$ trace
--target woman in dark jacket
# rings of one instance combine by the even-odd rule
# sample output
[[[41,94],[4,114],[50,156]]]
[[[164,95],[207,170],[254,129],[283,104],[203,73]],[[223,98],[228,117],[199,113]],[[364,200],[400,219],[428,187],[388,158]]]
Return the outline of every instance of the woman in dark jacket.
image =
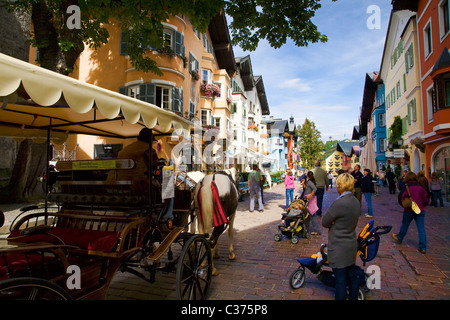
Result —
[[[416,175],[414,172],[408,172],[405,176],[405,186],[404,190],[400,194],[398,198],[400,204],[408,195],[408,191],[406,188],[407,185],[408,187],[411,198],[420,208],[421,212],[417,214],[410,208],[404,208],[402,223],[398,234],[392,234],[393,239],[400,244],[403,240],[407,233],[410,224],[414,219],[418,230],[419,242],[419,247],[418,251],[425,255],[427,242],[425,228],[425,212],[424,210],[428,203],[428,195],[424,188],[418,183]]]
[[[328,234],[328,260],[330,267],[332,267],[335,275],[336,285],[335,300],[345,300],[347,296],[347,282],[349,285],[349,300],[357,300],[359,286],[359,282],[355,266],[357,249],[357,245],[356,228],[360,214],[360,207],[358,199],[353,195],[354,185],[354,179],[349,173],[344,173],[337,176],[336,183],[337,190],[340,195],[331,205],[322,219],[322,225],[329,229]]]

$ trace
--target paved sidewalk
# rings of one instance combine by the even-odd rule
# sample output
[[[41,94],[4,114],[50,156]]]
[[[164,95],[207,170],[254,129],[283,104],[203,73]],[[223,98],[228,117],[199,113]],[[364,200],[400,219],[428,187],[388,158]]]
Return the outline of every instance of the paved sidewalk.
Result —
[[[216,300],[240,299],[257,300],[307,300],[334,299],[334,289],[326,287],[311,273],[307,271],[306,283],[299,290],[292,290],[289,285],[289,275],[298,267],[297,258],[309,256],[317,252],[321,244],[327,242],[327,230],[323,230],[323,236],[312,236],[308,239],[300,239],[299,243],[294,245],[288,239],[278,242],[273,240],[285,204],[284,185],[282,184],[264,191],[265,209],[263,213],[248,211],[249,199],[239,203],[235,224],[236,233],[234,247],[237,258],[233,261],[227,260],[227,234],[223,235],[219,241],[219,251],[222,257],[214,261],[220,274],[212,279],[209,299]],[[427,255],[422,255],[417,251],[418,239],[416,225],[412,223],[403,244],[399,245],[393,242],[390,234],[399,232],[402,216],[402,209],[397,203],[397,195],[390,195],[387,188],[380,188],[380,195],[373,197],[374,218],[377,225],[393,225],[392,232],[382,237],[377,258],[369,263],[380,267],[381,275],[381,290],[372,290],[365,298],[369,300],[401,300],[450,299],[450,255],[449,248],[450,212],[449,208],[426,208],[426,229],[428,241]],[[130,274],[119,273],[114,277],[107,299],[175,299],[175,274],[156,274],[156,283],[150,284]],[[326,193],[324,200],[324,212],[338,195],[334,187]],[[358,225],[358,232],[369,219],[361,215]],[[366,207],[363,199],[363,214]],[[362,266],[361,261],[356,262]]]
[[[263,192],[266,204],[264,213],[248,212],[249,204],[248,196],[239,204],[235,221],[235,236],[234,247],[237,258],[233,262],[227,259],[227,233],[221,236],[219,243],[220,258],[214,261],[219,273],[212,280],[209,300],[238,300],[242,299],[255,300],[307,300],[334,299],[334,289],[326,287],[308,270],[306,281],[303,287],[297,290],[292,290],[289,285],[289,276],[298,267],[297,258],[310,256],[319,250],[321,243],[327,243],[327,230],[323,230],[323,236],[312,236],[308,239],[300,239],[299,243],[294,245],[287,239],[277,243],[274,239],[285,203],[284,185],[281,184]],[[371,291],[365,298],[371,300],[401,300],[450,299],[450,254],[449,247],[450,233],[450,207],[442,208],[427,207],[425,222],[428,243],[427,254],[423,255],[417,251],[418,241],[417,229],[413,221],[402,245],[396,244],[391,237],[392,233],[398,233],[402,218],[402,209],[397,203],[397,195],[390,195],[387,188],[381,188],[379,196],[373,196],[374,217],[377,225],[393,225],[392,232],[382,236],[378,256],[367,265],[379,265],[381,273],[381,289]],[[118,272],[114,277],[107,298],[113,300],[157,300],[176,299],[175,286],[175,273],[164,274],[157,272],[155,283],[151,284],[131,274]],[[324,213],[338,195],[334,187],[326,193],[324,199]],[[6,212],[8,221],[17,214],[19,206],[10,206],[0,205],[0,209]],[[370,220],[362,215],[358,224],[358,232]],[[366,207],[363,199],[363,214]],[[356,262],[362,266],[361,261]]]

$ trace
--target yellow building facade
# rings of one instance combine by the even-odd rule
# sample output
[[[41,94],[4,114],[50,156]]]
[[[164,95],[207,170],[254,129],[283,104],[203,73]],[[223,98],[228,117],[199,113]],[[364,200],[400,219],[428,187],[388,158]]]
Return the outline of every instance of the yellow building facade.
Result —
[[[392,164],[400,164],[407,167],[416,172],[422,168],[421,164],[425,164],[425,155],[410,142],[415,138],[421,136],[423,132],[422,115],[420,78],[416,16],[410,12],[395,12],[391,17],[388,33],[386,41],[381,72],[381,76],[385,85],[386,123],[388,142],[391,134],[389,129],[392,125],[396,117],[400,117],[402,124],[402,140],[398,149],[386,153],[387,160]]]

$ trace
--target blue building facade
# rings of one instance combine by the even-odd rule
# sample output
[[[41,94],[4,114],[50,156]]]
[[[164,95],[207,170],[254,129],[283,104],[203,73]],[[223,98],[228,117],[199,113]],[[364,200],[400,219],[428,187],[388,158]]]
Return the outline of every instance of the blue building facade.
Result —
[[[376,107],[373,111],[372,116],[372,120],[374,125],[372,133],[372,138],[375,144],[375,159],[377,164],[378,170],[382,169],[383,165],[386,166],[386,157],[385,155],[387,143],[386,113],[385,100],[385,87],[381,80],[377,81],[376,80],[377,86],[375,98]]]

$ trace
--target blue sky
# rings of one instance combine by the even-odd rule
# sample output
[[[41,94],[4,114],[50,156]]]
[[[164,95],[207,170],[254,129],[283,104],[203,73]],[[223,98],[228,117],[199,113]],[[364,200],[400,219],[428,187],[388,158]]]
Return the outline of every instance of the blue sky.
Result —
[[[328,36],[328,42],[308,45],[308,47],[297,47],[290,41],[279,49],[273,49],[265,41],[261,41],[257,49],[251,52],[244,52],[240,47],[234,47],[234,53],[236,57],[250,54],[254,75],[262,75],[268,100],[271,115],[277,118],[287,119],[293,114],[297,125],[303,124],[306,117],[315,123],[322,136],[322,140],[337,139],[351,138],[353,128],[358,122],[366,72],[379,71],[391,8],[391,0],[339,0],[335,2],[323,0],[321,8],[317,11],[313,21],[317,26],[319,31]],[[367,13],[367,8],[372,5],[380,7],[380,29],[368,29],[367,22],[374,12]]]

